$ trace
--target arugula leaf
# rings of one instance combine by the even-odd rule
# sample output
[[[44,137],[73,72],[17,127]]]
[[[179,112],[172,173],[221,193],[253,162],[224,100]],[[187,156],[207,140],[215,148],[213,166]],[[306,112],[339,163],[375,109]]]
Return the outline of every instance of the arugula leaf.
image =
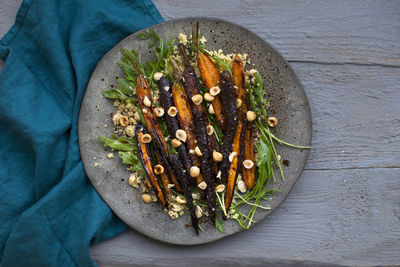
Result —
[[[215,223],[215,227],[222,233],[224,233],[224,226],[222,220],[217,217],[216,216]]]
[[[112,139],[101,136],[99,136],[99,140],[103,142],[104,142],[104,147],[109,147],[109,148],[121,151],[126,151],[135,152],[138,150],[136,142],[134,139],[125,137],[117,137],[113,134]]]
[[[130,152],[119,151],[118,153],[120,158],[121,158],[123,163],[126,164],[131,165],[135,165],[141,162],[139,158],[135,155]]]
[[[114,89],[110,89],[108,90],[104,90],[102,93],[104,97],[111,99],[120,99],[122,95],[121,96],[120,92]]]

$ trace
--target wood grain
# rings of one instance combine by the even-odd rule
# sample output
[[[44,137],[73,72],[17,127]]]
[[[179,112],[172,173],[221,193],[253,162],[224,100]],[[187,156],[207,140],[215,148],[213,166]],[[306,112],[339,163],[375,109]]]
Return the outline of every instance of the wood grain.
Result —
[[[313,124],[313,134],[312,147],[306,169],[330,169],[353,168],[389,167],[400,167],[400,68],[376,66],[367,66],[332,64],[291,63],[305,89],[310,102]]]
[[[179,266],[180,258],[200,257],[204,265],[213,264],[220,258],[240,264],[247,264],[248,258],[307,260],[350,265],[383,265],[398,264],[400,260],[400,235],[399,226],[400,220],[399,169],[382,169],[345,170],[306,170],[285,202],[271,215],[251,229],[219,241],[205,245],[190,247],[173,246],[157,242],[131,230],[117,238],[104,242],[92,247],[91,255],[102,263],[147,265],[148,264],[160,266],[164,264],[175,263]]]
[[[290,61],[307,61],[337,63],[377,64],[396,66],[400,66],[400,6],[400,1],[380,1],[368,0],[344,1],[340,0],[328,1],[295,1],[253,0],[242,1],[238,0],[221,2],[212,0],[199,1],[195,0],[182,1],[176,0],[155,0],[154,2],[166,20],[188,16],[207,16],[225,19],[239,24],[258,34],[265,40],[274,46]]]

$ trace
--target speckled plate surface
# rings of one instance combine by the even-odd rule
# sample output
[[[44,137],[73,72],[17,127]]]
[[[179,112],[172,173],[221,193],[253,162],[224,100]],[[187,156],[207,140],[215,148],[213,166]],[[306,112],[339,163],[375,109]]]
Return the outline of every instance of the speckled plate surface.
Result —
[[[129,172],[116,153],[114,159],[108,159],[106,155],[108,151],[98,139],[100,135],[108,137],[113,134],[113,126],[109,114],[116,111],[112,101],[103,97],[101,92],[106,89],[117,86],[116,78],[124,75],[117,63],[121,59],[120,47],[141,51],[142,61],[147,61],[152,55],[149,51],[147,41],[140,40],[137,36],[138,32],[124,39],[114,47],[101,59],[90,78],[82,104],[80,113],[78,130],[81,155],[86,172],[90,180],[102,198],[120,218],[134,229],[152,238],[169,243],[185,245],[201,244],[217,240],[243,230],[235,221],[229,220],[225,222],[225,233],[223,234],[206,222],[201,225],[205,231],[196,236],[192,228],[187,226],[190,222],[189,216],[184,216],[177,220],[172,220],[163,212],[160,203],[144,204],[138,191],[130,187],[128,183]],[[234,43],[240,53],[246,53],[264,78],[268,91],[268,97],[273,97],[269,113],[279,118],[279,124],[273,131],[275,135],[286,141],[298,144],[311,145],[312,126],[311,115],[308,100],[301,84],[293,71],[284,58],[271,46],[255,34],[239,25],[217,19],[207,18],[185,18],[166,22],[151,27],[162,37],[167,38],[171,32],[176,39],[179,33],[191,33],[191,22],[200,22],[201,33],[207,38],[207,49],[211,50],[222,49],[227,53],[232,53]],[[262,205],[271,206],[271,210],[259,210],[254,219],[259,222],[277,208],[287,196],[303,170],[309,151],[276,145],[277,150],[283,159],[289,160],[289,166],[283,166],[286,180],[282,181],[279,177],[277,182],[273,187],[282,190]],[[93,166],[95,162],[99,163],[98,167]],[[275,174],[280,177],[276,169]]]

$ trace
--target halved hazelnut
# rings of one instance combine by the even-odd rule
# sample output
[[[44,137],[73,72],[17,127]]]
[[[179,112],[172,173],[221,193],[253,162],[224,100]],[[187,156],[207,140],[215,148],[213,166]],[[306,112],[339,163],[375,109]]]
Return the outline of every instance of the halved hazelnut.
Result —
[[[164,167],[161,165],[157,164],[154,168],[154,170],[155,174],[156,174],[158,175],[163,173],[164,171]]]
[[[154,80],[158,81],[159,80],[160,80],[163,75],[163,73],[159,72],[154,73],[154,77],[153,75]]]
[[[241,181],[238,182],[237,186],[239,190],[241,193],[245,193],[247,190],[247,188],[245,182],[241,180]]]
[[[211,96],[215,96],[219,94],[220,93],[220,89],[219,86],[215,86],[211,88],[210,87],[210,91],[209,89]]]
[[[121,116],[119,120],[121,126],[125,127],[126,126],[129,124],[129,121],[127,117],[125,116]]]
[[[215,112],[212,103],[210,106],[209,104],[208,112],[211,114],[215,114]]]
[[[165,91],[169,91],[170,89],[170,87],[169,86],[165,86],[164,89]]]
[[[258,72],[257,70],[253,69],[252,68],[249,72],[249,75],[253,76],[254,74]]]
[[[197,146],[196,145],[194,152],[195,150],[195,154],[200,157],[202,156],[202,154],[200,148]]]
[[[176,200],[177,203],[182,204],[186,204],[186,202],[185,198],[181,197],[182,196],[177,196],[175,200]]]
[[[147,114],[148,110],[145,108],[143,108],[142,111],[143,113]]]
[[[204,95],[204,99],[208,102],[212,102],[214,99],[214,97],[209,93],[205,93]]]
[[[195,154],[195,150],[191,149],[189,151],[190,154]]]
[[[256,113],[253,111],[247,111],[246,116],[247,120],[250,122],[254,121],[256,118]]]
[[[144,134],[141,138],[141,142],[144,143],[150,143],[152,139],[150,135],[151,134]]]
[[[254,162],[248,159],[246,160],[245,161],[244,159],[243,164],[246,169],[250,169],[254,166]]]
[[[201,218],[203,214],[202,208],[200,206],[196,205],[195,208],[195,214],[197,218]]]
[[[184,142],[186,142],[187,139],[187,135],[185,131],[181,129],[178,129],[175,134],[176,138],[181,141]]]
[[[192,101],[195,105],[199,105],[201,104],[203,99],[202,95],[198,94],[194,95],[191,99]]]
[[[207,184],[203,181],[202,182],[198,184],[198,187],[203,190],[207,188]]]
[[[146,95],[143,100],[143,104],[147,107],[151,107],[152,104],[150,100]]]
[[[231,152],[229,156],[229,161],[232,162],[234,158],[235,156],[236,158],[237,152],[233,151],[235,152]]]
[[[271,127],[276,127],[278,123],[278,121],[276,117],[268,117],[268,125]]]
[[[216,185],[215,191],[218,193],[220,193],[224,191],[225,189],[225,185],[221,184],[217,186]]]
[[[223,155],[221,153],[214,150],[213,153],[213,159],[215,162],[219,162],[222,161],[223,157]]]
[[[208,135],[212,135],[214,131],[213,128],[213,126],[209,125],[207,125],[206,130]]]
[[[154,112],[157,117],[162,117],[164,114],[164,109],[161,107],[156,107],[155,109],[154,107]]]
[[[241,107],[242,103],[242,100],[238,98],[237,100],[236,98],[236,106],[237,108]]]
[[[192,166],[190,169],[190,173],[191,177],[195,177],[199,176],[200,172],[200,171],[199,167],[195,166]]]
[[[177,115],[177,110],[175,106],[171,106],[168,110],[167,113],[169,116],[174,117]]]
[[[176,148],[180,146],[182,144],[181,141],[180,141],[176,139],[172,139],[171,143],[174,148]]]

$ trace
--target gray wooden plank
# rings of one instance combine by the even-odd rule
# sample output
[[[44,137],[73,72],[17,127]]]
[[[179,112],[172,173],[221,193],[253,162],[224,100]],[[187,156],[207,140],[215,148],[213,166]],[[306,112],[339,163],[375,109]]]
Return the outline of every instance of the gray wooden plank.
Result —
[[[368,168],[373,167],[400,167],[400,68],[373,66],[344,65],[336,64],[326,65],[318,64],[292,63],[291,64],[304,86],[310,102],[313,120],[313,138],[311,151],[306,169]]]
[[[180,259],[200,258],[203,265],[215,265],[218,259],[232,260],[237,263],[245,263],[250,258],[303,260],[350,265],[391,265],[400,263],[400,196],[399,169],[391,168],[374,169],[318,170],[305,170],[292,192],[284,203],[266,219],[249,230],[210,244],[191,247],[174,246],[157,242],[131,230],[118,237],[91,247],[91,254],[94,259],[103,264],[131,264],[144,265],[149,263],[159,266],[164,264],[179,263]]]
[[[389,1],[370,0],[344,1],[340,0],[328,1],[313,0],[309,1],[292,1],[288,0],[280,1],[249,0],[245,1],[236,0],[223,2],[211,0],[198,1],[194,0],[183,1],[175,0],[153,0],[165,19],[171,19],[189,16],[207,16],[221,18],[237,23],[246,27],[259,35],[278,49],[288,60],[345,63],[378,64],[400,66],[400,15],[400,2],[395,0]]]

